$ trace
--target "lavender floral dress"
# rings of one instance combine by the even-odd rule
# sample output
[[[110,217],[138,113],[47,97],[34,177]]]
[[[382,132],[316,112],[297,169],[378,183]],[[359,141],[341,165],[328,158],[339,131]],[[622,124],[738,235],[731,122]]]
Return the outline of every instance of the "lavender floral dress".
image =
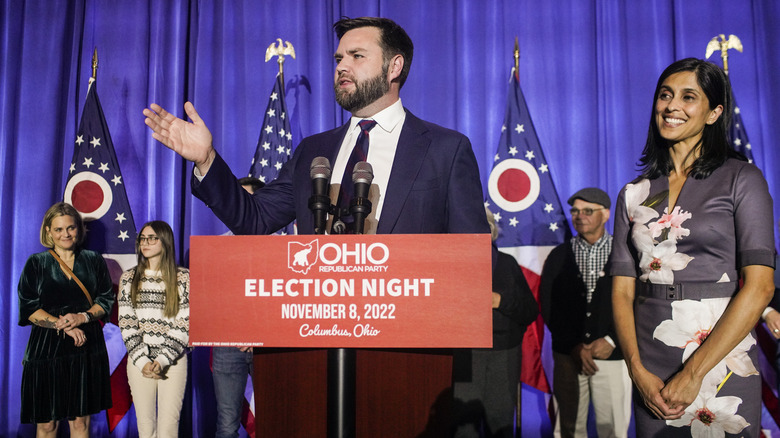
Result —
[[[687,179],[672,210],[668,209],[668,179],[664,177],[627,184],[621,192],[615,208],[615,227],[610,275],[637,277],[634,309],[638,346],[642,362],[647,369],[665,381],[674,375],[707,337],[737,291],[740,268],[750,265],[774,266],[774,246],[772,200],[761,172],[751,164],[731,158],[706,179]],[[759,437],[761,406],[756,340],[751,332],[731,353],[707,374],[697,397],[680,419],[667,421],[656,419],[645,407],[640,395],[634,395],[637,437]]]

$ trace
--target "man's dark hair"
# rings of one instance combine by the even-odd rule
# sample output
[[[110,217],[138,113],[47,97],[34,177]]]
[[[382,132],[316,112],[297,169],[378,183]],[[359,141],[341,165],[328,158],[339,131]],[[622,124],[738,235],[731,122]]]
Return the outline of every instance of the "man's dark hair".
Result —
[[[262,181],[257,178],[251,177],[243,177],[238,180],[239,184],[242,186],[249,185],[252,189],[253,193],[266,185]]]
[[[338,38],[341,39],[345,33],[351,30],[363,27],[377,27],[380,31],[380,37],[379,44],[383,51],[383,57],[386,64],[395,55],[400,54],[404,59],[404,65],[398,78],[399,84],[399,88],[403,86],[408,76],[413,56],[413,42],[403,28],[392,20],[386,18],[372,17],[367,17],[353,18],[344,17],[332,25]]]

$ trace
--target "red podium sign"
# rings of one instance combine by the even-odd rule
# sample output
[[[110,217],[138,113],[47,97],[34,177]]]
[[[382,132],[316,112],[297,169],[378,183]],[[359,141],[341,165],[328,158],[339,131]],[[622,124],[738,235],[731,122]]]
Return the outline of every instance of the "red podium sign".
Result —
[[[331,348],[477,348],[492,346],[491,244],[489,235],[465,234],[437,234],[433,235],[263,236],[192,236],[190,252],[190,345],[195,346],[241,346]]]

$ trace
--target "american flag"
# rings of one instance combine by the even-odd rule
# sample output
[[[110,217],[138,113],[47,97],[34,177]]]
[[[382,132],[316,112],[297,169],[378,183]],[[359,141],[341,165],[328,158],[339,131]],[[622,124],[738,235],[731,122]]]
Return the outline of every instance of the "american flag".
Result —
[[[507,101],[507,107],[501,135],[494,159],[494,166],[489,177],[487,206],[493,214],[500,231],[496,244],[500,250],[514,256],[521,266],[535,297],[539,302],[538,289],[543,263],[550,251],[571,234],[570,229],[555,188],[520,86],[517,72],[513,68]],[[541,315],[528,328],[523,339],[521,378],[522,382],[546,393],[550,393],[550,388],[542,363],[542,349],[544,333],[544,325]]]
[[[734,109],[729,133],[734,149],[746,156],[748,161],[755,164],[754,161],[752,151],[752,147],[749,141],[746,130],[744,128],[740,108],[736,103],[736,99],[732,97],[732,101],[734,102]]]
[[[106,260],[116,289],[121,272],[135,265],[135,250],[136,230],[113,144],[97,93],[95,78],[90,78],[88,92],[75,142],[73,157],[70,166],[63,200],[74,206],[85,220],[88,231],[84,247],[102,253]],[[113,407],[106,411],[109,431],[113,431],[128,411],[132,402],[126,372],[126,349],[119,332],[115,307],[110,319],[103,329],[110,362]]]
[[[292,149],[292,136],[285,98],[282,74],[277,74],[265,113],[259,138],[248,176],[257,178],[265,183],[269,183],[276,178],[283,164],[290,158]],[[294,224],[290,223],[278,233],[280,234],[295,234]]]
[[[292,135],[285,97],[283,78],[282,74],[277,74],[264,116],[259,138],[248,176],[257,178],[267,184],[276,178],[283,164],[290,158],[292,150]],[[248,377],[245,389],[245,397],[241,419],[242,425],[251,437],[255,436],[254,396],[251,378]],[[276,233],[283,235],[290,235],[295,234],[295,226],[292,222]]]

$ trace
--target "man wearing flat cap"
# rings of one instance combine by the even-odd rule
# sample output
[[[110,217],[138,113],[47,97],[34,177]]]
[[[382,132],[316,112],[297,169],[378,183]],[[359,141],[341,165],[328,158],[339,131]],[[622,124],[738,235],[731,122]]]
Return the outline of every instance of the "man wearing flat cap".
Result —
[[[603,190],[596,188],[582,188],[568,199],[573,225],[578,234],[555,248],[546,259],[541,278],[539,293],[544,319],[551,333],[554,363],[553,392],[556,402],[556,417],[554,435],[558,437],[587,437],[588,406],[593,403],[596,420],[596,428],[599,437],[627,437],[631,413],[631,382],[619,348],[613,322],[611,296],[611,279],[605,275],[605,268],[612,246],[612,236],[606,232],[605,225],[610,216],[610,198]]]

